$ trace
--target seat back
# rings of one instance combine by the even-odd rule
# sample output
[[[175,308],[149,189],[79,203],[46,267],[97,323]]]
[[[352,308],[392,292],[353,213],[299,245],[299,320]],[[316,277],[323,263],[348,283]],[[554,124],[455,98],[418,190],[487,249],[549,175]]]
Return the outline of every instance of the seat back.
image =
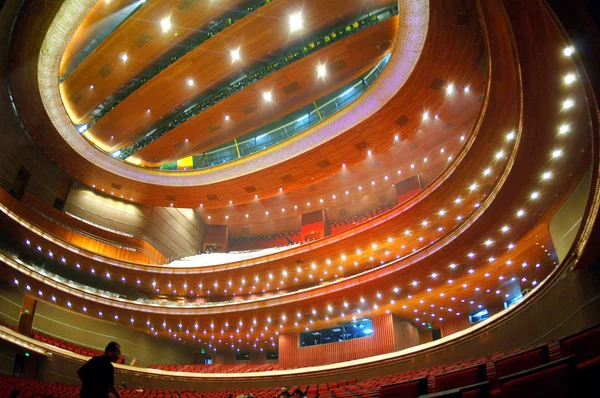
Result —
[[[529,369],[537,367],[549,362],[549,356],[548,345],[543,345],[545,346],[538,347],[495,361],[496,373],[497,377],[503,377]]]
[[[475,384],[486,381],[486,375],[485,364],[475,366],[441,374],[435,376],[435,390],[438,392]]]
[[[560,345],[562,356],[570,356],[572,355],[576,357],[578,363],[582,363],[589,360],[600,356],[600,326],[596,326],[596,327],[589,329],[575,335],[564,338],[560,340]]]
[[[417,397],[424,394],[427,394],[427,377],[424,378],[411,380],[403,382],[395,383],[382,386],[377,397],[382,398],[408,398]]]
[[[503,397],[519,398],[542,397],[546,398],[563,397],[571,397],[575,387],[575,357],[569,357],[564,359],[546,364],[535,368],[504,377],[499,379],[501,395]]]

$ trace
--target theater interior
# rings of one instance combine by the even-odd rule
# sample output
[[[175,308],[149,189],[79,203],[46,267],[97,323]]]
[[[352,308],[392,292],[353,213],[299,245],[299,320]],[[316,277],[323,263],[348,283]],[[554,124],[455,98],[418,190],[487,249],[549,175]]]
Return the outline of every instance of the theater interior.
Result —
[[[119,0],[0,0],[0,397],[80,397],[79,368],[115,340],[122,351],[114,366],[114,382],[122,397],[209,398],[298,396],[305,397],[594,397],[600,372],[600,67],[600,10],[593,0]]]

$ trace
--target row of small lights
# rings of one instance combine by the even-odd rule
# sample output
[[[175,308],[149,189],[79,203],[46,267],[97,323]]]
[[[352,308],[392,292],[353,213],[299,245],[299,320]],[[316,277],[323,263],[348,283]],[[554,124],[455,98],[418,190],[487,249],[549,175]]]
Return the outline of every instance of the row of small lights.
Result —
[[[343,194],[331,194],[332,201],[345,195],[350,195],[352,188],[343,189]],[[449,162],[453,159],[453,155],[447,155],[445,147],[439,148],[439,153],[443,156],[447,156],[447,161]],[[419,162],[412,162],[409,167],[411,172],[415,172],[419,166]],[[104,188],[100,188],[101,192],[115,196],[115,192]],[[430,158],[429,156],[423,158],[422,163],[425,164],[429,162]],[[363,191],[364,187],[362,184],[356,187],[356,191]],[[328,198],[321,198],[318,203],[323,205]],[[387,175],[383,177],[384,183],[386,183],[391,178]],[[423,117],[424,121],[428,119],[428,111],[425,111]],[[369,184],[374,187],[378,182],[372,179]],[[463,134],[459,137],[460,142],[464,142],[466,138]],[[368,150],[367,152],[368,158],[373,156],[372,150]],[[397,133],[394,137],[394,141],[398,142],[400,137]],[[402,175],[402,170],[398,169],[396,173],[398,176]],[[117,194],[116,196],[126,200],[126,196]],[[278,191],[280,193],[284,193],[284,188],[280,187]],[[311,202],[306,202],[306,207],[311,208]],[[259,195],[255,194],[253,199],[258,200],[259,199]],[[344,162],[341,166],[342,169],[346,169],[346,165]],[[199,208],[204,209],[204,204],[200,203]],[[293,209],[296,210],[300,207],[294,204]],[[281,212],[285,214],[286,208],[281,208]],[[92,183],[92,188],[97,189],[97,185]],[[233,200],[229,200],[229,205],[234,205]],[[174,203],[170,202],[169,206],[174,208]],[[244,218],[249,218],[250,214],[246,213]],[[212,216],[208,214],[207,218],[212,220]],[[266,215],[270,214],[268,210],[263,213]],[[229,216],[225,215],[225,220],[229,220]],[[436,113],[435,120],[439,119],[439,117]],[[133,196],[128,199],[133,202]],[[364,186],[370,186],[367,182]],[[228,121],[230,116],[226,116]]]
[[[190,331],[190,327],[185,326],[180,322],[178,325],[171,327],[164,320],[161,325],[164,331],[169,333],[176,339],[178,331],[173,331],[173,328],[179,328],[179,333],[184,333],[189,336]],[[353,317],[351,318],[355,321],[357,316],[362,316],[363,312],[369,312],[368,308],[361,309],[360,306],[368,304],[364,297],[359,297],[360,304],[356,303]],[[352,315],[353,311],[349,309],[350,305],[346,300],[338,306],[344,308],[339,316],[343,317]],[[372,300],[374,302],[373,307],[374,311],[378,310],[380,305],[383,305],[383,296],[380,292],[376,292],[376,298]],[[390,305],[393,306],[397,303],[397,297],[401,290],[396,286],[392,288],[393,297],[390,301]],[[265,320],[264,330],[269,332],[269,326],[274,326],[272,317],[268,316]],[[250,332],[262,330],[262,328],[257,326],[258,323],[255,317],[251,323]],[[226,320],[220,329],[221,334],[234,332],[229,331],[229,324]],[[328,314],[332,315],[335,310],[333,305],[327,304],[326,308],[321,313]],[[280,318],[281,322],[278,329],[283,329],[288,317],[283,313]],[[214,329],[216,325],[211,321],[210,328],[212,334],[209,339],[215,339]],[[151,332],[158,333],[149,320],[146,323]],[[201,328],[197,322],[191,329],[196,333],[203,333],[197,329]],[[316,317],[320,312],[313,308],[308,316]],[[451,300],[454,302],[467,303],[466,299],[458,299],[452,296]],[[436,273],[431,273],[431,279],[442,279],[440,274]],[[448,307],[447,312],[460,316],[461,313]],[[299,320],[307,317],[298,311],[295,316]],[[478,309],[482,307],[482,304],[477,304],[472,300],[468,300],[469,305],[477,305]],[[409,287],[417,287],[420,283],[414,280]],[[310,319],[307,325],[311,325],[316,321],[320,319]],[[49,299],[56,304],[57,300],[53,294]],[[420,300],[418,305],[424,305],[428,304],[424,300]],[[330,318],[327,314],[322,320],[329,322]],[[457,266],[452,264],[448,267],[455,271]],[[238,326],[244,326],[244,320],[239,320]],[[72,309],[72,305],[70,301],[66,302],[67,307]],[[38,296],[44,297],[43,292],[38,289]],[[83,306],[81,311],[88,313],[87,307]],[[518,281],[518,277],[513,276],[510,281]],[[409,309],[408,305],[403,305],[401,309],[405,310]],[[467,276],[473,275],[474,271],[470,269]],[[101,317],[104,315],[102,311],[98,311],[98,316]],[[117,321],[120,319],[116,313],[113,318]],[[134,324],[135,320],[132,316],[129,323]],[[14,281],[15,285],[19,286],[19,282],[16,278]],[[26,290],[31,291],[31,287],[26,284]],[[495,293],[498,295],[502,293],[498,288]],[[410,294],[407,297],[408,301],[414,297]],[[538,283],[535,279],[532,283],[533,287]],[[504,276],[499,276],[500,281],[504,280]],[[203,334],[208,334],[208,330],[204,329]],[[430,308],[435,308],[435,304],[430,304]],[[520,281],[527,282],[524,276]],[[467,288],[468,284],[464,283],[462,287]],[[475,291],[479,292],[480,288],[476,286]],[[422,310],[414,309],[413,311],[417,313]],[[293,326],[298,327],[298,322],[296,321]],[[426,292],[431,292],[432,288],[428,288]],[[238,327],[236,333],[242,333]],[[491,289],[487,289],[487,293],[491,293]],[[440,297],[444,297],[444,293],[440,293]],[[509,298],[509,294],[505,294],[505,298]],[[305,330],[309,330],[309,326],[305,326]],[[246,334],[246,338],[250,338],[250,334]],[[279,336],[279,330],[274,333]],[[454,283],[450,279],[447,283]],[[540,266],[540,263],[537,263],[536,268]],[[443,305],[440,309],[440,311],[444,310]],[[390,313],[389,308],[385,313]],[[416,318],[416,321],[419,322],[420,318]],[[443,317],[438,319],[443,322]],[[491,276],[487,272],[486,277]],[[428,315],[424,311],[422,315]],[[264,336],[264,332],[261,332],[261,336]],[[202,342],[202,339],[198,339],[198,342]],[[506,263],[510,266],[510,261]],[[196,338],[195,333],[192,338]],[[229,338],[233,338],[232,333]],[[435,317],[433,313],[430,316]],[[524,262],[524,270],[526,262]],[[273,340],[273,336],[269,339]],[[382,304],[377,304],[378,301]]]
[[[499,151],[495,156],[495,160],[501,160],[504,156],[504,151]],[[477,189],[477,184],[473,183],[468,187],[471,192]],[[488,167],[482,174],[487,177],[491,174],[491,171]],[[507,137],[508,142],[514,140],[514,133],[510,133]],[[454,200],[454,204],[458,204],[462,202],[462,198],[458,198]],[[429,223],[426,219],[420,224],[425,228]],[[439,213],[440,217],[446,214],[446,210],[442,209]],[[371,245],[373,249],[377,248],[377,244],[374,243]],[[356,251],[358,256],[363,252],[360,249]],[[314,262],[311,266],[313,270],[316,269],[316,265]],[[404,235],[411,235],[410,231],[406,230]],[[153,281],[152,284],[153,288],[156,288],[156,281]],[[341,259],[345,260],[346,255],[342,254]],[[284,270],[282,275],[287,276],[287,271]],[[110,278],[110,273],[107,272],[105,277]],[[273,279],[273,275],[269,273],[269,279]],[[329,266],[332,262],[328,260],[326,262]],[[120,279],[125,283],[125,276]],[[167,286],[170,288],[172,287],[170,281]],[[187,283],[182,286],[187,290]],[[245,279],[242,280],[242,285],[245,285]],[[457,218],[460,222],[463,218],[459,216],[460,217]],[[391,243],[392,238],[388,238],[388,242]],[[138,278],[137,282],[138,286],[141,282]],[[94,268],[91,268],[91,272],[95,273]],[[419,237],[419,241],[423,242],[423,239]],[[228,284],[230,288],[232,284],[231,281]],[[219,285],[215,282],[215,289]],[[199,284],[199,288],[202,289],[202,284]],[[370,260],[372,261],[375,259],[371,256]],[[309,279],[312,279],[312,274],[310,274]],[[356,261],[354,265],[359,265]],[[79,264],[77,264],[77,268],[80,268]],[[283,280],[279,282],[283,285]],[[267,282],[267,287],[271,286]],[[227,292],[227,288],[225,288],[224,292]],[[38,250],[42,250],[41,249],[38,245]],[[418,249],[413,249],[413,252],[417,250]],[[62,258],[63,263],[66,261]],[[325,275],[327,275],[327,271],[325,271]],[[255,285],[252,289],[256,289]],[[476,202],[475,207],[478,207]],[[402,248],[406,247],[403,244]],[[384,262],[382,259],[382,265]],[[320,281],[324,281],[321,278]],[[161,289],[157,289],[158,292]],[[52,255],[51,251],[49,254]],[[390,253],[388,251],[386,254]],[[29,241],[26,243],[29,244]],[[337,275],[334,276],[337,278]],[[297,278],[294,279],[297,281]],[[193,294],[193,291],[190,292]]]
[[[495,156],[496,161],[504,158],[504,151],[499,151]],[[478,187],[476,183],[472,183],[468,188],[470,192],[476,191]],[[487,168],[482,174],[486,177],[491,174],[491,169]],[[457,205],[463,202],[463,198],[457,198],[452,202]],[[159,292],[160,290],[157,286],[156,281],[153,281],[151,286]],[[511,141],[514,137],[514,133],[510,133],[507,137],[507,140]],[[439,213],[440,218],[446,214],[446,210],[442,209]],[[421,226],[426,227],[429,223],[429,221],[425,220],[421,224]],[[404,235],[412,235],[409,229],[404,231]],[[316,268],[316,264],[312,262],[311,267],[314,271]],[[356,254],[360,256],[362,254],[362,250],[358,249]],[[374,249],[377,248],[377,244],[374,243],[370,246]],[[282,273],[284,277],[287,276],[287,271],[283,270]],[[90,270],[93,274],[97,273],[93,267]],[[110,273],[106,272],[106,277],[109,278],[111,277]],[[418,240],[423,243],[424,239],[421,236]],[[342,260],[345,260],[346,254],[341,255]],[[273,275],[269,273],[269,279],[273,280]],[[184,283],[183,288],[187,290],[187,283]],[[463,218],[460,216],[456,218],[460,222]],[[392,238],[388,238],[387,242],[391,244]],[[125,276],[121,277],[122,282],[126,281]],[[169,289],[172,287],[170,281],[167,285]],[[326,260],[327,265],[331,264],[331,260]],[[232,284],[230,280],[227,284],[230,288]],[[199,288],[202,289],[204,285],[198,284]],[[371,257],[369,259],[372,263],[375,259]],[[140,285],[141,281],[138,279],[136,284]],[[242,279],[242,285],[245,285],[245,279]],[[228,288],[224,286],[224,292],[226,293]],[[475,208],[478,207],[479,202],[475,203]],[[67,261],[63,258],[61,258],[64,264]],[[80,265],[76,264],[76,268],[80,269]],[[38,251],[41,251],[41,247],[38,245]],[[311,273],[308,279],[313,279]],[[413,247],[412,251],[415,252],[417,249]],[[217,288],[219,284],[215,283],[215,288]],[[354,265],[357,266],[359,262],[355,262]],[[283,279],[279,284],[284,284]],[[402,249],[404,249],[406,245],[402,245]],[[325,275],[327,275],[328,271],[324,271]],[[256,290],[256,286],[253,286],[253,290]],[[444,229],[440,227],[439,232]],[[258,282],[257,277],[255,277],[255,281]],[[49,254],[52,258],[52,254],[50,251]],[[382,265],[385,260],[381,260]],[[266,287],[270,287],[269,282]],[[176,295],[176,290],[172,292]],[[193,290],[189,292],[193,295]],[[336,273],[335,278],[339,277]],[[324,281],[321,277],[320,282]],[[296,277],[295,279],[296,283],[298,280]],[[385,255],[389,254],[388,250]],[[29,241],[25,242],[29,245]],[[210,294],[210,290],[206,293]],[[252,290],[249,294],[253,294]],[[395,257],[399,258],[399,255]],[[267,290],[263,290],[264,293]]]
[[[563,102],[563,110],[568,110],[574,106],[574,100],[568,99]],[[568,85],[572,84],[576,79],[575,75],[571,74],[566,76],[564,81]],[[561,125],[559,129],[559,134],[563,135],[569,132],[568,125]],[[557,149],[552,152],[552,158],[554,159],[559,158],[562,154],[562,149]],[[534,191],[530,196],[530,200],[537,200],[540,196],[539,191]],[[552,176],[551,172],[543,172],[541,179],[546,180],[550,179]],[[572,47],[568,47],[568,48],[563,51],[566,56],[570,56],[574,53]],[[487,239],[484,243],[485,246],[491,246],[495,243],[491,239]],[[516,213],[518,217],[523,217],[526,211],[519,209]],[[503,232],[508,232],[509,228],[508,226],[504,226],[499,229]],[[472,258],[476,255],[471,251],[466,257]],[[326,311],[333,312],[333,307],[329,304]],[[432,273],[431,277],[435,279],[440,275],[437,273]],[[419,284],[418,281],[414,281],[410,284],[415,287]],[[514,135],[512,133],[506,138],[510,139],[514,139]],[[396,287],[393,289],[395,293],[399,292],[399,288]],[[457,266],[451,263],[450,268],[454,269]],[[52,295],[52,301],[56,303],[56,298]],[[469,270],[469,274],[473,274],[475,270]],[[525,261],[523,264],[523,268],[525,268],[527,263]],[[286,319],[286,315],[282,315],[282,320]],[[313,315],[316,315],[316,310],[312,310]],[[67,302],[67,306],[71,308],[70,302]],[[537,284],[537,280],[532,282],[533,285]],[[365,302],[363,298],[360,298],[361,303]],[[43,295],[41,291],[38,291],[39,295],[42,296]],[[378,298],[381,298],[381,294],[377,293]],[[118,316],[116,314],[114,319],[118,320]],[[270,323],[270,318],[267,318],[267,323]],[[18,282],[15,278],[15,284],[19,285]],[[512,249],[513,245],[509,245],[509,249]],[[347,303],[345,302],[343,307],[347,307]],[[498,279],[502,280],[504,278],[502,276]],[[471,301],[468,303],[472,304],[475,302]],[[372,307],[376,310],[379,309],[376,307]],[[416,318],[417,323],[420,318]],[[461,313],[456,312],[457,316]],[[100,311],[99,313],[100,317],[102,314]],[[346,315],[343,312],[342,317]],[[497,289],[496,294],[499,294],[498,291]],[[424,305],[424,301],[420,303]],[[132,324],[133,322],[133,318],[131,318]],[[210,325],[214,328],[214,324]],[[441,317],[440,321],[444,319]],[[29,291],[29,286],[27,286],[27,287]],[[428,291],[432,291],[429,288]],[[182,327],[181,323],[179,326]],[[313,323],[311,319],[311,324]],[[284,325],[279,325],[282,327]],[[516,277],[511,278],[515,279]],[[487,291],[490,292],[490,289]],[[256,320],[253,322],[256,323]],[[265,327],[268,329],[268,326]],[[306,329],[308,330],[308,326]]]

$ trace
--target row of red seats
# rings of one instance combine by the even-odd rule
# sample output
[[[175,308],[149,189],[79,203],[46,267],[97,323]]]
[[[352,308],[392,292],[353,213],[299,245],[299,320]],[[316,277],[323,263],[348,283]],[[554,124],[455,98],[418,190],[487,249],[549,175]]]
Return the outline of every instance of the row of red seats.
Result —
[[[443,396],[462,397],[555,397],[590,396],[589,392],[595,391],[595,377],[600,376],[600,330],[599,326],[542,346],[466,360],[461,362],[422,369],[360,381],[347,381],[290,387],[290,391],[299,388],[310,398],[391,397],[416,397],[432,393],[439,397]],[[19,389],[19,397],[34,397],[40,395],[48,397],[77,397],[79,385],[54,384],[0,375],[0,397],[9,396]],[[279,392],[279,388],[258,388],[254,389],[229,389],[205,392],[197,392],[186,390],[151,390],[123,389],[122,397],[159,398],[183,397],[196,398],[224,398],[250,392],[256,397],[272,397]]]
[[[464,366],[451,370],[447,369],[442,373],[431,373],[401,380],[382,386],[378,396],[382,398],[392,397],[397,398],[425,396],[429,393],[439,397],[487,397],[491,396],[506,397],[568,397],[596,390],[594,377],[600,376],[600,325],[574,335],[564,338],[559,341],[502,356],[493,356],[486,361],[469,366]]]
[[[71,343],[72,342],[65,341],[49,335],[43,334],[34,330],[32,333],[32,337],[36,340],[48,344],[82,355],[91,357],[103,355],[104,352]],[[124,358],[122,355],[116,363],[124,364]]]
[[[8,328],[16,332],[18,332],[18,328],[15,326],[9,324],[2,321],[0,321],[0,326],[3,326]]]
[[[172,364],[154,365],[150,364],[149,368],[161,370],[183,372],[214,373],[238,373],[257,372],[279,370],[279,366],[276,364],[214,364],[210,365],[196,364],[183,365],[179,364]]]

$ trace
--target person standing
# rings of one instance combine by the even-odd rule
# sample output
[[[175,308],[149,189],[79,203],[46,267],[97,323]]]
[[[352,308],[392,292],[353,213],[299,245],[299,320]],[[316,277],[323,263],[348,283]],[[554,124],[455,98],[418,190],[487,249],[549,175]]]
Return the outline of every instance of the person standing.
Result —
[[[115,342],[110,342],[106,347],[104,355],[94,357],[81,367],[77,373],[82,382],[82,386],[80,394],[80,398],[108,398],[110,392],[118,398],[120,398],[120,394],[114,384],[114,368],[111,362],[115,362],[120,358],[121,354],[120,345]]]

